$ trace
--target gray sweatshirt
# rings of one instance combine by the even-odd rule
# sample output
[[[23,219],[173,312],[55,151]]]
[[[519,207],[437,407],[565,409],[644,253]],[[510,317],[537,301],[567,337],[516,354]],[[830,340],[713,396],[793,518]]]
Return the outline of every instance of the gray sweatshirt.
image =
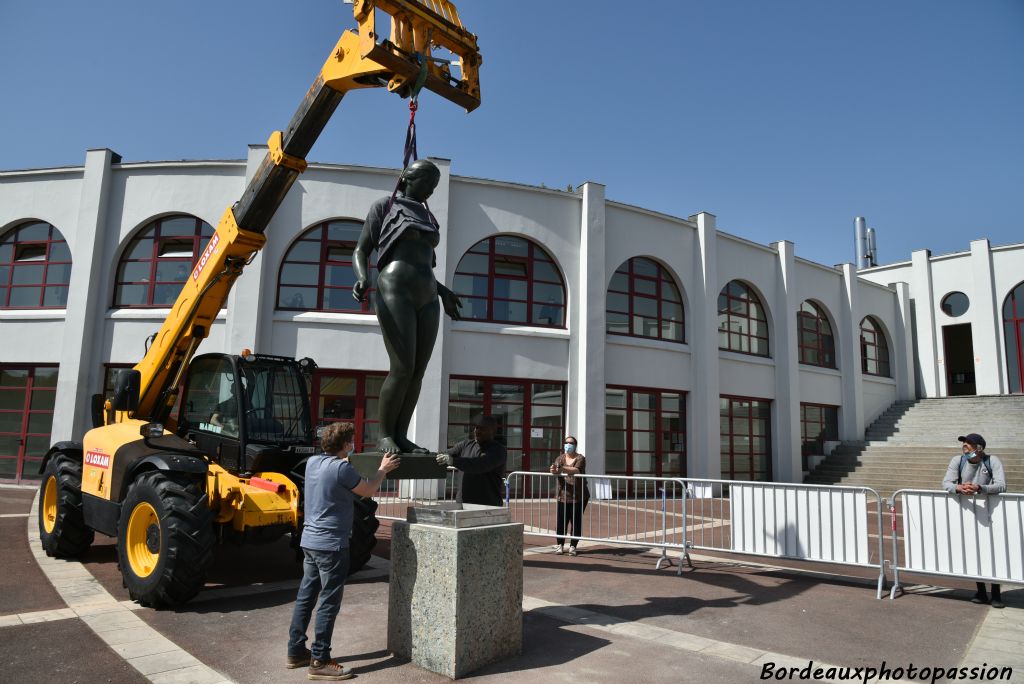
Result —
[[[966,455],[957,455],[952,458],[947,469],[943,484],[943,488],[950,493],[956,493],[955,489],[959,475],[961,484],[971,483],[978,484],[981,488],[981,492],[988,494],[997,494],[1006,492],[1006,483],[1003,466],[1000,460],[995,456],[984,454],[983,458],[976,464],[970,463]]]

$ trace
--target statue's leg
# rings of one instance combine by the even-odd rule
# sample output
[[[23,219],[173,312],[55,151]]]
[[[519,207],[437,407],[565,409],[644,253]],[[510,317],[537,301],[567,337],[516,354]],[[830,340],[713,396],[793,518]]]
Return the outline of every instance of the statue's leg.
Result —
[[[411,453],[431,453],[428,449],[419,446],[407,439],[407,431],[420,394],[423,377],[432,354],[436,339],[440,318],[440,305],[436,296],[432,301],[421,308],[418,313],[417,336],[414,368],[398,418],[395,434],[396,440],[403,449]]]
[[[378,417],[381,436],[378,442],[378,451],[397,453],[403,450],[400,440],[398,426],[403,404],[416,367],[417,325],[417,313],[410,297],[398,295],[394,290],[399,289],[386,282],[382,283],[385,278],[383,274],[378,279],[378,289],[375,295],[375,308],[390,362],[390,370],[382,385],[379,400]]]

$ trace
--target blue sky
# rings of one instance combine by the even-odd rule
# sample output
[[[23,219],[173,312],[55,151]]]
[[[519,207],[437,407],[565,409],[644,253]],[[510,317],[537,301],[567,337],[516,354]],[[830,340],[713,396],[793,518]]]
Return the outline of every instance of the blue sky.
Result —
[[[791,239],[799,256],[830,264],[853,260],[852,219],[863,214],[877,231],[881,263],[907,259],[913,249],[928,248],[937,254],[968,249],[970,240],[987,237],[995,244],[1024,242],[1024,3],[1020,0],[869,0],[533,1],[464,0],[456,3],[468,28],[478,34],[483,55],[481,108],[470,115],[436,96],[424,95],[418,120],[421,154],[452,158],[454,173],[560,188],[590,180],[606,184],[608,198],[683,217],[702,210],[717,214],[720,229],[760,242]],[[1,170],[82,164],[86,148],[111,147],[127,161],[244,158],[247,144],[264,142],[271,130],[284,127],[343,29],[352,27],[351,7],[338,0],[179,0],[161,3],[120,0],[1,0],[0,7]],[[407,112],[405,102],[381,90],[349,94],[308,158],[314,162],[399,166]]]

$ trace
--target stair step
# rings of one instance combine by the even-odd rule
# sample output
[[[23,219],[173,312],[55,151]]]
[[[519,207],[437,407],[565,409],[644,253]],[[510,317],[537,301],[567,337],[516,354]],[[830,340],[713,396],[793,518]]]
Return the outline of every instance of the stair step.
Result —
[[[955,438],[969,431],[989,436],[988,452],[1001,458],[1008,482],[1024,483],[1024,401],[1024,396],[1005,396],[959,397],[895,402],[876,417],[864,432],[864,439],[847,441],[841,444],[805,478],[805,482],[815,484],[833,484],[870,487],[884,496],[903,488],[939,489],[949,461],[961,452]]]

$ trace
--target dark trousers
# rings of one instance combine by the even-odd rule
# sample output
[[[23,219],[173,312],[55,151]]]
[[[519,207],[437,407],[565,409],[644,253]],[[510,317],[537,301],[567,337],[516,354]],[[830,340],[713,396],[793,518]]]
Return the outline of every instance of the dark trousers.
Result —
[[[1000,584],[994,583],[991,586],[991,596],[992,600],[1001,601],[1001,591]],[[985,584],[982,582],[976,582],[977,590],[977,595],[980,597],[985,597],[986,593]]]
[[[323,551],[304,548],[303,577],[300,584],[289,631],[288,656],[302,656],[307,638],[306,632],[319,596],[320,603],[314,627],[314,640],[310,649],[314,660],[323,661],[330,660],[331,642],[334,625],[341,606],[345,580],[348,574],[349,548],[343,548],[337,551]]]
[[[561,546],[564,542],[564,537],[568,532],[571,525],[573,535],[581,536],[581,531],[584,507],[582,500],[575,503],[565,503],[558,500],[556,515],[556,543]],[[579,540],[573,538],[570,542],[570,546],[574,548],[578,545]]]

